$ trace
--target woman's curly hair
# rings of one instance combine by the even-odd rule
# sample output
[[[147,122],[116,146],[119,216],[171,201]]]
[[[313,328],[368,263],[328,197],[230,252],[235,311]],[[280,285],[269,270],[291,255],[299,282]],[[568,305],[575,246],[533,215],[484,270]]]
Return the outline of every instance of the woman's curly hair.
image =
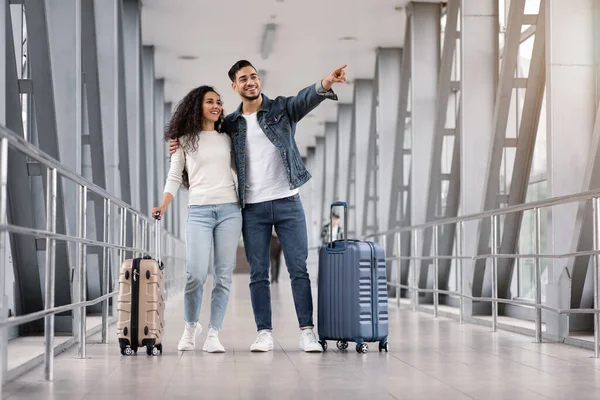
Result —
[[[165,140],[177,139],[184,152],[188,153],[193,152],[198,150],[199,135],[202,130],[204,121],[203,112],[203,104],[206,93],[215,93],[220,96],[216,90],[210,86],[203,85],[191,90],[178,104],[165,129]],[[215,124],[215,131],[222,133],[224,118],[224,113],[222,110],[218,120]],[[184,167],[182,184],[185,188],[189,188],[189,177],[187,172]]]

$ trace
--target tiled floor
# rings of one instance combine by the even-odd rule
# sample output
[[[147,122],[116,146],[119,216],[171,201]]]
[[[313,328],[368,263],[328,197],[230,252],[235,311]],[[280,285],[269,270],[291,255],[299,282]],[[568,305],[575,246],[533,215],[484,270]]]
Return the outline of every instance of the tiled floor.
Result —
[[[55,381],[51,384],[44,381],[41,367],[4,386],[3,398],[14,399],[155,399],[328,399],[511,399],[597,399],[600,395],[600,361],[592,358],[592,352],[561,344],[535,344],[530,337],[504,332],[492,333],[489,328],[469,324],[461,325],[452,319],[441,318],[434,320],[432,316],[424,313],[415,314],[408,308],[390,308],[390,354],[378,353],[373,345],[367,355],[359,355],[351,348],[345,352],[338,352],[332,341],[326,354],[305,354],[298,349],[298,334],[289,283],[284,281],[273,287],[275,352],[265,354],[250,353],[248,349],[255,337],[246,275],[235,275],[230,306],[221,337],[228,353],[218,355],[206,354],[199,350],[182,354],[175,350],[182,330],[182,296],[172,299],[168,305],[168,328],[162,357],[148,358],[142,350],[135,357],[121,357],[115,340],[109,345],[93,344],[88,347],[88,360],[78,360],[74,349],[60,355],[55,361]],[[201,323],[208,323],[208,307],[203,310]],[[204,334],[196,345],[201,349]],[[210,300],[206,292],[205,305]]]

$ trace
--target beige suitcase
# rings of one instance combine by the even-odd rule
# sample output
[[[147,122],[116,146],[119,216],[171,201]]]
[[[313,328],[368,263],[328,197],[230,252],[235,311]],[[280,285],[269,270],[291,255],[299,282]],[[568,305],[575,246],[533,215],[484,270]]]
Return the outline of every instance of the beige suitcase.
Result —
[[[155,356],[162,352],[162,340],[165,322],[164,267],[162,262],[146,257],[125,260],[120,268],[119,278],[118,313],[117,332],[122,355],[131,355],[136,353],[139,347],[146,347],[147,354]],[[160,245],[157,237],[158,258],[160,259]],[[156,227],[157,235],[160,230]]]

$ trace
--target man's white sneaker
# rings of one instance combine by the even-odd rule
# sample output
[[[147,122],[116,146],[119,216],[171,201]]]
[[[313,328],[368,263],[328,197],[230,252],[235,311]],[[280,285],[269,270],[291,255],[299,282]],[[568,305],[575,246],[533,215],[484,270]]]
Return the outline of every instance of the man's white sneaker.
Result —
[[[302,350],[306,352],[323,352],[322,346],[318,342],[316,337],[312,329],[303,329],[301,334],[300,341],[299,345]]]
[[[218,331],[212,328],[210,328],[205,342],[203,347],[203,351],[210,353],[224,353],[225,349],[219,340],[218,335]]]
[[[187,324],[186,324],[183,335],[179,342],[178,347],[178,351],[191,351],[195,350],[195,345],[196,337],[200,334],[202,330],[202,326],[199,324],[194,325],[196,326],[191,327]]]
[[[273,343],[272,332],[264,330],[260,331],[256,340],[250,347],[251,352],[267,352],[273,350]]]

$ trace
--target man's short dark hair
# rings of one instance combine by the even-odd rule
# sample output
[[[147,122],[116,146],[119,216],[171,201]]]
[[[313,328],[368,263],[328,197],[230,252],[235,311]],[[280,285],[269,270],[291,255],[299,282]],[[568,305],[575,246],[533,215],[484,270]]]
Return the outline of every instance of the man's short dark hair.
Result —
[[[337,213],[333,212],[332,214],[332,218],[339,219],[340,217]]]
[[[235,82],[237,72],[242,69],[249,66],[255,69],[256,72],[256,69],[249,61],[245,60],[239,60],[231,67],[228,73],[229,79],[233,82]]]

